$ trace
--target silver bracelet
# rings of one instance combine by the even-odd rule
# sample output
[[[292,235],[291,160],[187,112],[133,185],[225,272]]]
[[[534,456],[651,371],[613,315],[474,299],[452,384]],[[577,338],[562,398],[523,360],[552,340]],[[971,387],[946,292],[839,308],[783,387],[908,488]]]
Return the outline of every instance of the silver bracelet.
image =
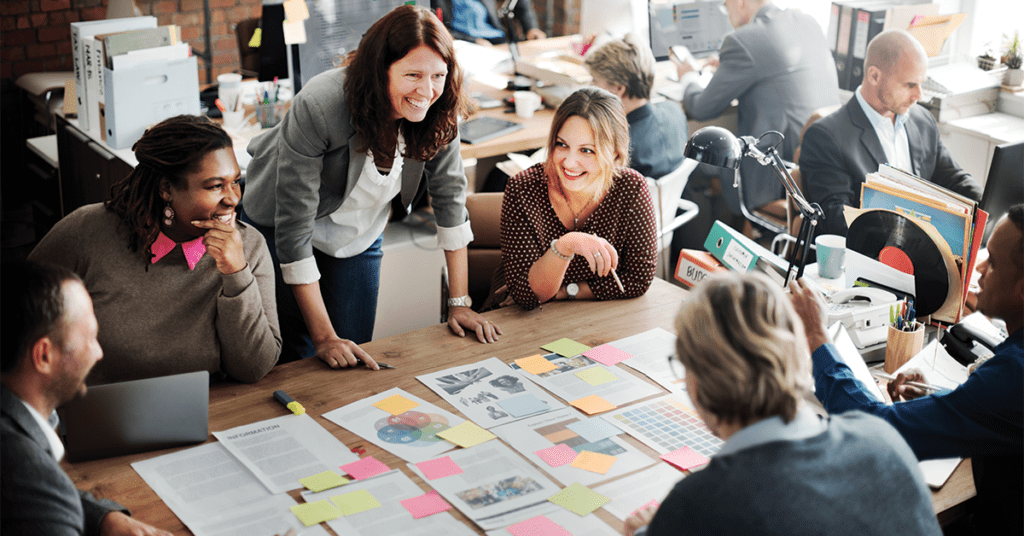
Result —
[[[556,247],[556,244],[558,240],[557,238],[552,241],[550,247],[554,254],[560,259],[570,261],[574,257],[574,253],[572,253],[568,256],[563,255]]]

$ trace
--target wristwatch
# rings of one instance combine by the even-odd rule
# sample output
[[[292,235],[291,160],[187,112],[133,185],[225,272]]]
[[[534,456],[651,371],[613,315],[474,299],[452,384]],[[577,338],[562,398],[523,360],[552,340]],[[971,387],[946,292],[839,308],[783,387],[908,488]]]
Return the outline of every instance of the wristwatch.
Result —
[[[471,307],[472,303],[471,297],[468,295],[462,295],[464,296],[454,297],[448,298],[447,303],[448,307]]]
[[[576,297],[579,291],[579,285],[576,283],[569,283],[566,287],[567,295],[568,293],[567,300],[575,300]]]

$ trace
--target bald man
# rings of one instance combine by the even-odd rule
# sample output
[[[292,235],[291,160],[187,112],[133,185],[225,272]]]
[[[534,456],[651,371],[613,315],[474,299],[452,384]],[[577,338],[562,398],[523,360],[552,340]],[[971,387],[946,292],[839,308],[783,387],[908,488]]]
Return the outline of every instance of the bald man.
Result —
[[[978,201],[983,192],[979,184],[957,165],[940,139],[935,119],[926,109],[915,105],[921,97],[921,86],[926,77],[927,57],[922,45],[905,30],[890,30],[878,34],[868,45],[865,60],[865,77],[851,99],[839,110],[815,123],[804,133],[799,164],[805,183],[805,194],[810,201],[820,203],[826,218],[818,227],[817,234],[837,234],[845,236],[848,230],[843,214],[843,206],[859,207],[860,187],[868,173],[877,172],[879,164],[886,163]]]

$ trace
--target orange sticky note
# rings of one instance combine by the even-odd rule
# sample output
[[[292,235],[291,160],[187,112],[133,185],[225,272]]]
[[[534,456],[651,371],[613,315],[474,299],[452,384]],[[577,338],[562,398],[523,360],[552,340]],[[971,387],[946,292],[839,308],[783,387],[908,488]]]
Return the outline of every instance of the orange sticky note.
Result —
[[[582,451],[573,461],[570,465],[574,467],[601,474],[606,474],[615,462],[617,457],[600,453],[586,451]]]
[[[398,394],[396,394],[381,400],[372,405],[394,415],[399,415],[420,405],[418,403],[410,400]]]
[[[521,369],[529,373],[536,375],[555,370],[557,367],[539,354],[525,358],[516,359],[515,362]]]
[[[596,414],[615,409],[618,407],[597,395],[591,395],[570,402],[571,405],[581,410],[590,415]]]

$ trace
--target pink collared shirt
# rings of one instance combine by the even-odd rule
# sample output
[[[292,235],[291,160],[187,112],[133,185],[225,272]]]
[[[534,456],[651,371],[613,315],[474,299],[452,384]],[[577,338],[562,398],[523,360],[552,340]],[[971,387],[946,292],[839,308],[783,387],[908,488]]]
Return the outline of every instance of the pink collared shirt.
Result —
[[[206,251],[206,247],[202,242],[202,236],[195,239],[180,244],[190,270],[193,270]],[[151,247],[153,256],[150,262],[154,264],[173,250],[178,244],[165,235],[161,231]]]

